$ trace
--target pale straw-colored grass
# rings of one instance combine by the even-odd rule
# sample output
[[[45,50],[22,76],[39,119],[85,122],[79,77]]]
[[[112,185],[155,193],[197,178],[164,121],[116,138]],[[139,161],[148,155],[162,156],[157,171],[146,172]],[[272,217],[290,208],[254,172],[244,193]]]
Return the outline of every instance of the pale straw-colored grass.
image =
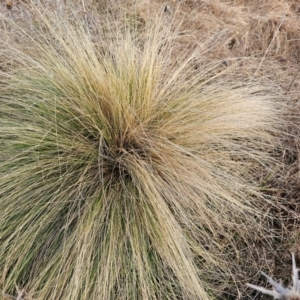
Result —
[[[258,186],[262,166],[267,173],[275,163],[272,155],[277,144],[276,135],[279,127],[281,103],[271,87],[265,88],[240,76],[237,66],[222,70],[219,62],[206,63],[201,58],[202,45],[190,53],[177,46],[178,31],[159,17],[138,30],[132,22],[120,29],[103,19],[100,38],[95,39],[85,25],[86,20],[69,22],[54,14],[34,9],[32,26],[25,30],[5,20],[12,29],[10,39],[2,38],[0,45],[0,57],[5,63],[0,71],[0,272],[0,287],[6,294],[13,294],[16,285],[36,299],[88,300],[109,299],[211,299],[219,293],[217,288],[247,258],[238,257],[238,249],[271,234],[263,225],[264,207],[272,205],[271,200],[262,194]]]

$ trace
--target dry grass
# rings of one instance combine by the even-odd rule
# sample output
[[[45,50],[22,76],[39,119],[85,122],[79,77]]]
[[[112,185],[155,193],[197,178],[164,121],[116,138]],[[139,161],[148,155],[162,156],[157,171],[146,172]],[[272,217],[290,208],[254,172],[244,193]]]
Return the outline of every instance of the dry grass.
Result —
[[[281,237],[275,229],[267,227],[272,221],[269,213],[274,204],[271,196],[263,195],[261,187],[273,173],[282,117],[283,99],[269,74],[278,67],[264,68],[272,52],[290,53],[290,44],[278,39],[285,24],[280,18],[272,29],[275,36],[265,36],[258,46],[265,22],[239,17],[245,24],[239,29],[255,27],[249,31],[254,36],[243,40],[245,47],[237,49],[240,40],[233,33],[234,24],[222,29],[238,12],[245,13],[238,2],[232,7],[224,2],[210,1],[190,15],[189,9],[197,2],[187,1],[178,9],[173,5],[155,22],[149,21],[149,14],[161,9],[160,3],[141,3],[131,10],[105,3],[91,11],[91,2],[72,3],[69,11],[61,5],[55,14],[15,6],[2,21],[3,27],[0,54],[2,65],[0,76],[0,174],[1,208],[0,224],[0,287],[8,294],[15,294],[16,284],[37,299],[207,299],[220,296],[224,300],[223,291],[236,294],[242,281],[256,274],[257,248],[266,249],[268,255],[277,248],[272,239]],[[253,50],[257,58],[245,58]],[[260,75],[269,86],[262,88]],[[50,10],[52,1],[45,1],[44,5]],[[23,27],[24,15],[30,19]],[[109,12],[104,18],[102,10]]]
[[[267,289],[257,286],[250,284],[248,284],[248,286],[261,292],[267,295],[271,295],[274,299],[285,300],[299,300],[300,298],[300,284],[298,272],[300,270],[296,268],[295,256],[293,252],[292,257],[292,281],[293,283],[291,287],[287,288],[286,289],[283,285],[281,280],[280,283],[279,283],[274,280],[269,276],[263,272],[262,273],[268,280],[268,281],[272,286],[272,290]]]

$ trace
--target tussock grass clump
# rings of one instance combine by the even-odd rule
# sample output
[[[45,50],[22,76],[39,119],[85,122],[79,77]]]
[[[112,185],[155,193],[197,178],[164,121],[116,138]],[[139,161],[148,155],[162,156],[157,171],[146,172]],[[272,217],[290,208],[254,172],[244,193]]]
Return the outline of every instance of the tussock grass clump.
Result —
[[[219,292],[214,287],[229,279],[230,273],[248,258],[238,257],[238,249],[268,234],[268,229],[263,227],[263,209],[270,201],[258,190],[259,170],[273,164],[272,153],[276,143],[275,134],[279,119],[277,99],[254,82],[244,81],[233,68],[218,73],[216,64],[205,65],[197,48],[193,53],[177,52],[176,43],[177,33],[159,19],[137,31],[128,27],[118,30],[104,20],[101,40],[95,40],[83,22],[69,22],[54,15],[42,13],[37,10],[33,12],[35,20],[27,31],[10,24],[14,28],[12,37],[1,41],[1,60],[6,62],[0,72],[0,242],[0,287],[5,293],[13,294],[16,285],[36,299],[210,299]]]

